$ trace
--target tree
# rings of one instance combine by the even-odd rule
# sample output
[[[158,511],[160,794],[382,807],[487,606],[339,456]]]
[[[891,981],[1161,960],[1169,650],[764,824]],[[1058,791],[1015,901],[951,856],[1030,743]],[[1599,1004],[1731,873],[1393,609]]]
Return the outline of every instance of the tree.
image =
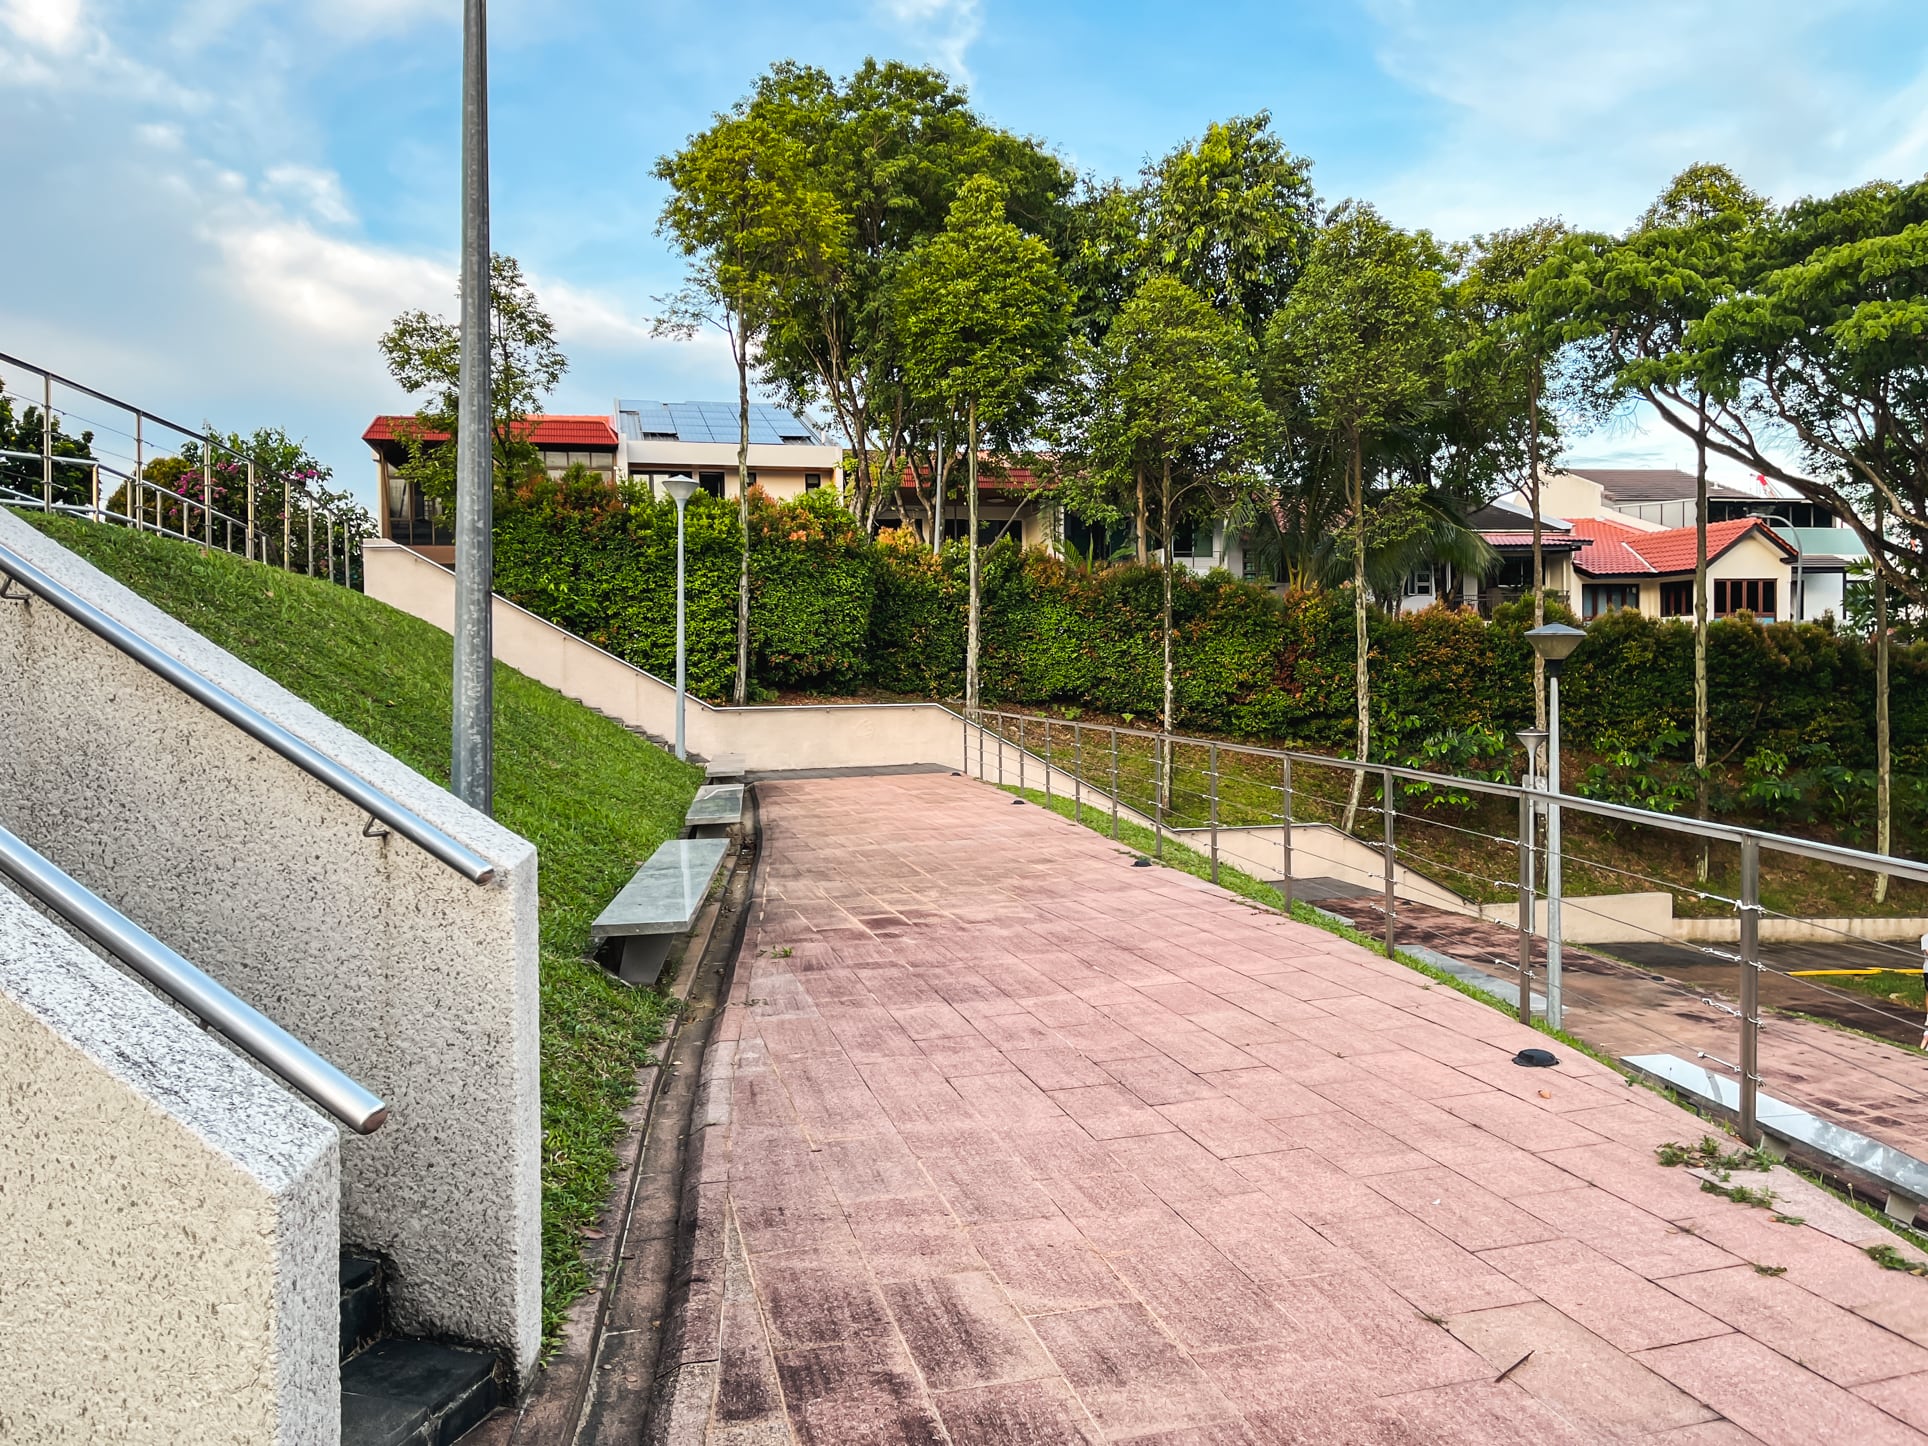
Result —
[[[1736,396],[1733,378],[1695,364],[1687,354],[1693,327],[1743,287],[1752,262],[1751,237],[1765,213],[1765,203],[1724,166],[1697,165],[1681,171],[1622,239],[1579,238],[1547,259],[1532,282],[1545,298],[1540,315],[1579,343],[1594,393],[1608,397],[1642,396],[1674,428],[1693,440],[1696,454],[1695,691],[1693,740],[1698,816],[1707,817],[1710,756],[1709,729],[1707,535],[1707,459],[1711,410],[1725,407]],[[1710,855],[1703,845],[1696,871],[1705,883]]]
[[[659,324],[659,330],[686,336],[704,321],[717,325],[727,338],[737,373],[739,409],[738,486],[742,548],[738,594],[737,667],[733,697],[739,706],[748,702],[750,679],[750,484],[748,454],[750,431],[749,368],[786,296],[836,264],[845,224],[834,200],[812,180],[802,145],[741,105],[656,164],[655,175],[673,188],[658,222],[690,264],[689,284]]]
[[[772,319],[762,360],[765,378],[797,406],[822,405],[834,416],[852,457],[848,503],[867,529],[897,493],[916,430],[926,421],[915,412],[893,332],[892,280],[910,251],[945,228],[951,204],[968,178],[982,174],[1006,186],[1006,215],[1022,230],[1036,236],[1061,234],[1073,178],[1067,167],[1035,143],[987,125],[970,109],[964,96],[936,70],[868,60],[841,84],[819,69],[784,62],[760,80],[747,111],[802,146],[813,184],[828,193],[846,222],[836,256],[787,293]]]
[[[1315,243],[1298,283],[1267,331],[1265,362],[1270,390],[1288,415],[1333,439],[1345,472],[1352,536],[1357,698],[1356,757],[1364,762],[1370,753],[1370,684],[1367,621],[1367,519],[1365,462],[1369,445],[1416,418],[1439,399],[1444,375],[1445,258],[1427,232],[1408,233],[1388,224],[1368,205],[1348,201],[1336,209]],[[1351,830],[1360,798],[1364,774],[1355,771],[1344,827]]]
[[[490,264],[491,435],[496,485],[505,486],[522,480],[540,467],[540,456],[530,437],[531,421],[568,367],[554,337],[554,328],[513,257],[495,254]],[[455,493],[455,448],[440,441],[456,436],[459,410],[459,325],[416,308],[399,315],[377,343],[391,375],[407,394],[427,394],[402,438],[409,455],[399,470],[431,495],[452,503]]]
[[[94,434],[90,429],[75,437],[64,431],[57,408],[52,414],[29,402],[16,420],[12,401],[0,387],[0,450],[39,454],[48,449],[57,458],[92,460]],[[24,462],[16,458],[0,457],[0,490],[37,502],[43,500],[44,482],[41,462]],[[90,469],[56,464],[52,472],[54,503],[84,504],[92,500]]]
[[[1146,264],[1179,279],[1257,340],[1291,291],[1319,231],[1319,204],[1310,181],[1311,162],[1290,152],[1270,129],[1270,113],[1263,112],[1210,124],[1200,139],[1183,144],[1145,171],[1143,184],[1146,233],[1143,252]]]
[[[1176,278],[1154,276],[1125,304],[1089,364],[1095,394],[1085,446],[1091,468],[1114,485],[1129,477],[1138,498],[1142,539],[1147,478],[1156,478],[1163,553],[1163,727],[1169,733],[1176,727],[1173,601],[1174,533],[1186,517],[1219,503],[1250,478],[1254,462],[1263,455],[1270,423],[1253,374],[1253,349],[1241,329]]]
[[[965,181],[942,232],[910,253],[892,289],[895,333],[912,397],[934,399],[949,415],[964,414],[969,540],[965,705],[971,715],[977,710],[980,601],[978,522],[978,456],[980,426],[1009,431],[1032,415],[1039,386],[1059,362],[1069,321],[1067,296],[1049,247],[1005,219],[1006,188],[986,175]]]
[[[1560,221],[1543,219],[1532,224],[1475,238],[1470,264],[1453,291],[1453,306],[1468,326],[1464,343],[1448,362],[1454,390],[1470,397],[1472,409],[1503,450],[1502,474],[1514,478],[1530,509],[1532,536],[1532,584],[1535,627],[1545,623],[1545,570],[1540,478],[1558,448],[1558,411],[1546,405],[1549,376],[1562,343],[1561,330],[1533,310],[1532,274],[1571,233]],[[1534,655],[1535,727],[1546,728],[1545,663]]]

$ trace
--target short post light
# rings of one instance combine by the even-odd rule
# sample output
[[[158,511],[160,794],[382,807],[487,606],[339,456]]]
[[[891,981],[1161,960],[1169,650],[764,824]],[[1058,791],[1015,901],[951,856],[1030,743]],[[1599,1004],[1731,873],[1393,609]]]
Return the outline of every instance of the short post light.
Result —
[[[1519,848],[1516,921],[1518,930],[1520,985],[1520,1017],[1523,1023],[1531,1023],[1532,940],[1536,897],[1536,821],[1538,809],[1531,796],[1522,796],[1518,824]],[[1539,787],[1541,751],[1547,742],[1547,732],[1529,729],[1518,731],[1516,735],[1526,753],[1527,763],[1523,783],[1528,790]]]
[[[1565,662],[1586,637],[1585,631],[1562,623],[1551,623],[1527,631],[1525,636],[1543,662],[1548,683],[1547,792],[1546,966],[1547,970],[1546,1019],[1555,1029],[1563,1027],[1561,944],[1562,862],[1561,814],[1558,800],[1561,790],[1559,681]]]
[[[685,580],[685,507],[697,488],[696,480],[686,473],[665,478],[664,486],[676,507],[676,653],[675,676],[676,699],[674,743],[675,756],[680,760],[686,759],[685,713],[686,705],[686,603]]]

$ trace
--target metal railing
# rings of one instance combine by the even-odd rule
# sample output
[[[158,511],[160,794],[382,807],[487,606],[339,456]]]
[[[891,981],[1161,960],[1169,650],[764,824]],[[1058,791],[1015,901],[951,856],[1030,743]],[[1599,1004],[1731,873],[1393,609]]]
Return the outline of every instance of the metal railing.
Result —
[[[127,966],[207,1026],[218,1031],[257,1062],[358,1134],[372,1134],[389,1116],[388,1106],[370,1091],[69,876],[4,828],[0,828],[0,871],[30,896]]]
[[[1379,783],[1379,805],[1362,804],[1357,812],[1383,816],[1378,842],[1353,832],[1353,842],[1380,855],[1384,945],[1391,956],[1397,941],[1398,784],[1415,793],[1456,792],[1514,801],[1519,836],[1478,835],[1519,852],[1515,923],[1518,947],[1519,1018],[1532,1022],[1533,945],[1536,901],[1548,905],[1541,918],[1559,919],[1562,870],[1548,868],[1544,891],[1536,894],[1535,853],[1564,847],[1560,838],[1536,837],[1535,818],[1551,809],[1733,845],[1739,851],[1738,952],[1726,957],[1739,965],[1740,1061],[1741,1131],[1749,1143],[1758,1143],[1760,988],[1761,855],[1764,850],[1928,885],[1928,864],[1733,824],[1689,818],[1518,784],[1435,773],[1409,767],[1028,713],[983,708],[963,721],[964,773],[982,780],[1027,789],[1027,760],[1037,771],[1047,803],[1068,788],[1075,815],[1082,818],[1087,788],[1109,805],[1111,837],[1118,838],[1121,813],[1153,833],[1153,852],[1161,858],[1176,817],[1189,817],[1204,835],[1210,878],[1218,883],[1225,802],[1234,801],[1246,827],[1278,828],[1284,868],[1279,888],[1288,912],[1293,904],[1294,831],[1316,821],[1302,816],[1307,801],[1324,802],[1336,813],[1342,799],[1304,788],[1304,770],[1322,769]],[[1561,966],[1557,949],[1547,952],[1547,1023],[1561,1028]],[[1137,779],[1120,769],[1122,739],[1146,765]],[[1096,752],[1102,785],[1094,787],[1087,758]],[[1176,760],[1187,751],[1203,765],[1181,771]],[[1233,776],[1224,765],[1232,758],[1252,765]],[[1223,787],[1229,778],[1236,786],[1234,799]],[[1070,757],[1058,746],[1070,734]],[[1007,775],[1006,748],[1015,750]]]
[[[0,572],[230,723],[368,813],[371,829],[375,822],[406,838],[474,883],[486,883],[494,876],[495,864],[191,668],[166,653],[8,549],[0,545]]]
[[[335,581],[351,584],[357,555],[366,530],[366,519],[352,510],[339,513],[316,499],[303,483],[287,475],[260,479],[255,459],[220,441],[210,429],[193,429],[17,357],[0,352],[0,367],[20,368],[41,377],[42,397],[12,394],[41,409],[41,452],[0,449],[0,460],[39,464],[42,480],[39,495],[0,483],[0,505],[34,508],[150,531]],[[123,434],[132,449],[118,468],[97,457],[78,458],[55,453],[54,415],[92,423],[53,403],[56,385],[124,413],[134,430]],[[149,475],[150,462],[170,453],[153,445],[147,430],[150,424],[200,450],[200,496],[156,484]],[[244,516],[234,516],[215,505],[216,467],[227,468],[245,479]],[[90,472],[89,502],[61,502],[55,476],[61,469]],[[264,491],[263,480],[270,489],[279,483],[279,549],[274,548],[271,490]],[[111,506],[115,494],[103,493],[102,477],[119,479],[120,511]],[[230,460],[216,464],[217,453]],[[317,543],[322,567],[317,572]],[[230,494],[234,484],[220,484]]]

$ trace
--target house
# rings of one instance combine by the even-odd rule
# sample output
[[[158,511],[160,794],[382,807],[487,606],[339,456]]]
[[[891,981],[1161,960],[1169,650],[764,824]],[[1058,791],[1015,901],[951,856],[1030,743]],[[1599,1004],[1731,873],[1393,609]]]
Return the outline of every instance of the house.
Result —
[[[1540,478],[1542,541],[1549,589],[1586,617],[1622,605],[1634,605],[1649,616],[1691,616],[1696,478],[1678,469],[1571,468],[1545,471]],[[1752,486],[1708,483],[1710,615],[1744,611],[1801,621],[1841,612],[1847,570],[1866,555],[1856,534],[1826,510],[1795,495],[1792,489],[1759,477]],[[1531,586],[1531,513],[1523,495],[1507,494],[1469,519],[1499,554],[1500,565],[1489,578],[1465,583],[1463,600],[1490,612],[1492,605],[1524,594]],[[1717,585],[1729,581],[1742,583],[1738,602]],[[1687,590],[1682,608],[1677,585],[1683,571]],[[1747,585],[1773,583],[1772,603],[1763,587]]]
[[[544,469],[553,477],[578,464],[613,480],[623,477],[653,485],[668,475],[692,475],[704,489],[719,497],[735,497],[739,420],[736,403],[617,400],[611,415],[539,415],[529,419],[529,440],[540,452]],[[413,417],[378,415],[363,434],[378,468],[381,536],[404,544],[442,563],[453,563],[453,521],[440,501],[427,496],[398,470],[408,457],[407,434]],[[764,404],[751,404],[750,479],[781,500],[821,486],[839,487],[843,450],[795,415]],[[446,433],[426,432],[421,440],[439,445],[449,441]]]

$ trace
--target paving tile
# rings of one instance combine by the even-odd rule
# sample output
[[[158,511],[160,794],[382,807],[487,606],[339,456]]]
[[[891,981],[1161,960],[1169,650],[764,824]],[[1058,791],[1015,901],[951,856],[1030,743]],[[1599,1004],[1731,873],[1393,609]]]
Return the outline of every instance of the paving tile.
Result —
[[[1043,1192],[1017,1156],[989,1154],[981,1156],[939,1154],[923,1158],[924,1169],[955,1215],[966,1225],[1036,1218],[1056,1213],[1050,1197]]]
[[[1331,1220],[1347,1218],[1404,1218],[1404,1213],[1384,1196],[1312,1150],[1294,1149],[1269,1154],[1241,1157],[1231,1162],[1239,1173],[1252,1180],[1268,1199],[1315,1227]]]
[[[1928,1373],[1894,1377],[1866,1384],[1855,1388],[1856,1395],[1928,1436]]]
[[[1920,1433],[1860,1397],[1832,1384],[1743,1334],[1728,1335],[1658,1348],[1641,1354],[1640,1361],[1769,1446],[1795,1446],[1799,1443],[1838,1442],[1864,1446],[1898,1446],[1922,1441]]]
[[[1423,1441],[1443,1446],[1581,1446],[1601,1439],[1601,1432],[1579,1429],[1509,1380],[1504,1382],[1485,1381],[1452,1385],[1382,1399],[1379,1404]]]
[[[1518,1209],[1546,1222],[1551,1231],[1585,1243],[1615,1262],[1651,1279],[1721,1268],[1741,1263],[1740,1259],[1698,1233],[1683,1229],[1608,1192],[1587,1184],[1573,1189],[1521,1196]]]
[[[1120,1141],[1106,1142],[1095,1139],[1078,1123],[1066,1116],[1043,1123],[1001,1132],[1004,1143],[1020,1160],[1033,1177],[1040,1178],[1051,1175],[1101,1173],[1117,1167],[1115,1147]]]
[[[1141,1305],[1125,1304],[1033,1317],[1032,1324],[1064,1376],[1107,1438],[1118,1439],[1231,1419],[1239,1413],[1152,1320]]]
[[[1101,1439],[1074,1394],[1062,1380],[1052,1379],[998,1384],[943,1392],[933,1398],[953,1446],[1077,1446],[1097,1446]]]
[[[1253,1068],[1210,1073],[1199,1077],[1209,1088],[1267,1119],[1282,1119],[1331,1109],[1329,1100],[1268,1065]]]
[[[1556,1240],[1483,1252],[1480,1257],[1619,1349],[1635,1351],[1722,1334],[1731,1328],[1658,1286],[1575,1240]]]
[[[1348,1110],[1332,1109],[1279,1121],[1275,1127],[1287,1147],[1313,1151],[1350,1175],[1365,1176],[1424,1168],[1430,1163],[1427,1157]]]
[[[1086,1308],[1131,1299],[1130,1289],[1092,1249],[1078,1228],[1062,1216],[976,1227],[971,1232],[977,1250],[1022,1314],[1041,1314]]]
[[[1441,1108],[1516,1146],[1532,1152],[1564,1150],[1603,1143],[1602,1137],[1569,1122],[1556,1113],[1495,1089],[1455,1096],[1440,1101]]]
[[[1059,1209],[1097,1250],[1107,1252],[1147,1248],[1155,1242],[1182,1239],[1194,1233],[1184,1219],[1133,1174],[1119,1170],[1095,1175],[1050,1177],[1041,1182]]]
[[[1264,1433],[1261,1439],[1276,1446],[1422,1446],[1423,1440],[1385,1408],[1362,1375],[1340,1360],[1274,1344],[1198,1354],[1195,1359],[1208,1378]]]
[[[867,1342],[779,1352],[776,1367],[791,1420],[802,1446],[937,1446],[944,1441],[943,1430],[900,1345],[893,1335],[888,1342]]]
[[[1266,1294],[1219,1252],[1201,1238],[1194,1236],[1159,1242],[1143,1249],[1113,1253],[1108,1263],[1183,1348],[1193,1352],[1278,1340],[1290,1329]]]
[[[1111,1078],[1149,1107],[1188,1101],[1220,1097],[1224,1092],[1209,1080],[1164,1055],[1148,1055],[1105,1061],[1103,1066]]]
[[[1047,1123],[1058,1118],[1064,1113],[1050,1096],[1021,1071],[1013,1069],[994,1073],[958,1077],[950,1085],[981,1121],[999,1128]]]
[[[1037,1088],[1048,1092],[1072,1087],[1107,1084],[1114,1082],[1102,1067],[1073,1048],[1065,1047],[1011,1050],[1006,1052],[1010,1063],[1025,1074]]]
[[[841,1203],[847,1206],[855,1202],[922,1193],[931,1187],[918,1162],[896,1133],[847,1138],[828,1142],[816,1154],[816,1166]]]
[[[1495,1374],[1511,1370],[1507,1380],[1595,1438],[1629,1439],[1711,1420],[1715,1413],[1646,1367],[1544,1302],[1536,1301],[1451,1316],[1448,1331],[1480,1354]]]
[[[864,1340],[891,1334],[892,1324],[882,1296],[857,1256],[818,1250],[806,1250],[761,1258],[754,1267],[757,1292],[765,1307],[773,1345],[777,1351]]]
[[[1857,1386],[1895,1377],[1928,1372],[1928,1351],[1807,1291],[1784,1277],[1763,1275],[1751,1264],[1669,1278],[1664,1287],[1720,1320],[1840,1386]]]
[[[1184,1212],[1187,1205],[1253,1192],[1253,1182],[1189,1136],[1178,1131],[1159,1134],[1121,1138],[1110,1142],[1107,1148],[1114,1165],[1133,1174],[1164,1201]]]
[[[1438,1316],[1531,1300],[1534,1294],[1475,1255],[1408,1215],[1398,1220],[1349,1218],[1323,1223],[1321,1232],[1365,1262],[1375,1274],[1423,1313]]]
[[[1112,1084],[1060,1090],[1050,1096],[1054,1105],[1084,1128],[1094,1139],[1105,1140],[1178,1129],[1173,1122],[1120,1086]]]
[[[1159,1106],[1157,1112],[1221,1159],[1271,1153],[1288,1148],[1296,1142],[1260,1116],[1234,1100],[1220,1096]]]
[[[931,1391],[1030,1379],[1055,1374],[1055,1366],[991,1274],[976,1271],[887,1283],[883,1292],[910,1352]]]
[[[1373,1175],[1367,1183],[1420,1221],[1467,1250],[1476,1251],[1549,1239],[1563,1233],[1547,1221],[1512,1205],[1454,1170],[1432,1168]]]
[[[1436,1323],[1424,1319],[1411,1303],[1368,1270],[1334,1272],[1281,1283],[1269,1293],[1290,1327],[1282,1343],[1309,1358],[1327,1358],[1341,1363],[1365,1393],[1379,1397],[1491,1377],[1485,1362]]]
[[[937,1193],[925,1193],[860,1201],[846,1207],[848,1226],[872,1274],[881,1282],[912,1279],[982,1268],[966,1232]]]

